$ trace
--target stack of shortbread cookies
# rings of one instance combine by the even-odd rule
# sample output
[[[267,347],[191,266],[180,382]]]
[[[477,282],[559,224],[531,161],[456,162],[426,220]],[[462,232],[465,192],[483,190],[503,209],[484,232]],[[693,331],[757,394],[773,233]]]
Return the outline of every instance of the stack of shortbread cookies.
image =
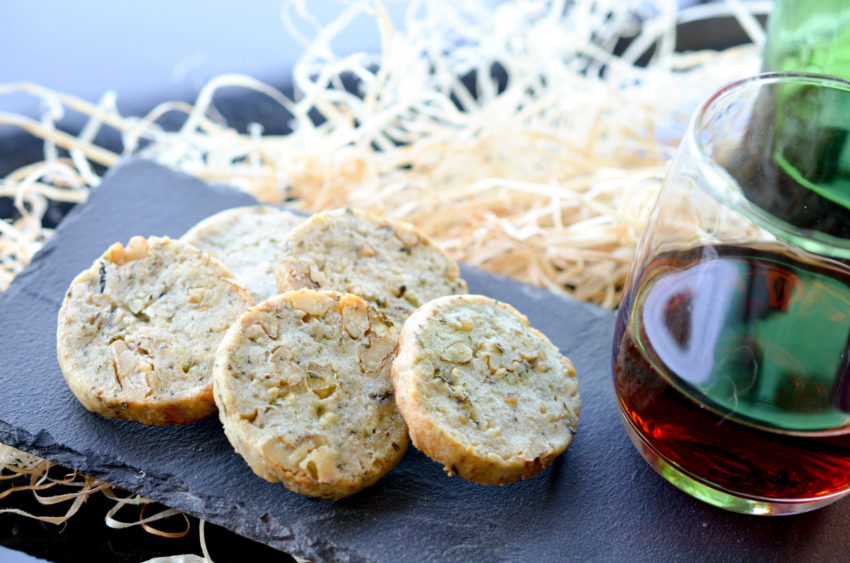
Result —
[[[469,295],[456,263],[422,233],[408,226],[349,209],[330,210],[307,219],[277,208],[258,206],[227,210],[201,222],[179,239],[134,236],[125,246],[117,242],[72,282],[58,316],[57,356],[68,386],[87,409],[104,416],[155,425],[188,424],[218,412],[228,440],[258,476],[310,497],[338,500],[376,482],[403,457],[409,437],[416,447],[453,473],[482,484],[504,484],[537,474],[569,446],[577,426],[581,406],[574,367],[543,334],[530,327],[526,318],[510,306],[480,295]]]

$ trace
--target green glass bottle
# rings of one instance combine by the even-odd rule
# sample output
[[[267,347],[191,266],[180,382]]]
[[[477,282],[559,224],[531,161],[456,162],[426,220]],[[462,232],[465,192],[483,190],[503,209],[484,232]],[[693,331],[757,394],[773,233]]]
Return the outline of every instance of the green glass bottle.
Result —
[[[747,198],[779,219],[806,232],[817,232],[829,238],[850,239],[850,94],[839,89],[785,84],[770,91],[756,102],[758,107],[750,129],[764,131],[763,146],[744,148],[736,158],[740,167],[734,174]],[[768,25],[768,34],[761,70],[775,72],[799,72],[828,75],[850,80],[850,0],[776,0]]]
[[[778,72],[803,72],[830,75],[850,80],[850,0],[776,0],[768,22],[768,36],[763,59],[763,70]]]

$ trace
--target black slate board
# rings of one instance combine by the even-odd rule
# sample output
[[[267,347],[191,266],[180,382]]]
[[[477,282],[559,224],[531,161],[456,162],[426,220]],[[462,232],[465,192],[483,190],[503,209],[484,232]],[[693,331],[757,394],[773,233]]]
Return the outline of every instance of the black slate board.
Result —
[[[258,478],[230,448],[215,418],[186,427],[150,428],[95,416],[80,406],[65,385],[55,357],[55,322],[64,292],[74,276],[89,265],[110,243],[138,234],[179,236],[199,219],[225,208],[254,202],[248,195],[209,185],[136,158],[115,167],[86,203],[72,210],[55,235],[0,299],[0,441],[103,479],[282,550],[314,560],[511,560],[515,561],[606,560],[840,560],[850,557],[850,501],[840,502],[816,512],[785,518],[750,517],[724,512],[690,498],[664,482],[641,459],[627,439],[619,419],[610,382],[610,354],[614,313],[467,267],[463,272],[472,290],[513,304],[573,359],[579,373],[583,410],[575,442],[551,467],[533,479],[502,487],[488,487],[445,476],[441,468],[411,447],[402,462],[378,484],[354,496],[333,503],[311,501]]]

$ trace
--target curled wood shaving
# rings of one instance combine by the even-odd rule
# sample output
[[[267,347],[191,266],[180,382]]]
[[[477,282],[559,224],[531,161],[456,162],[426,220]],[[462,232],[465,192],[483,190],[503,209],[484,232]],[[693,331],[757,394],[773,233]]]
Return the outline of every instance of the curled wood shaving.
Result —
[[[62,524],[75,515],[90,495],[99,491],[106,492],[112,486],[99,480],[75,472],[58,478],[51,475],[50,471],[55,465],[48,461],[0,444],[0,481],[12,481],[27,477],[29,482],[25,485],[12,485],[0,492],[0,501],[18,492],[30,492],[39,504],[47,506],[63,503],[71,503],[64,514],[59,516],[34,514],[17,508],[0,508],[0,514],[8,513],[21,515],[44,522],[55,524]],[[72,492],[64,492],[51,495],[44,495],[40,492],[55,488],[60,487],[63,491],[71,488]]]
[[[140,526],[150,533],[161,537],[174,538],[183,537],[189,533],[191,527],[188,517],[184,514],[176,510],[167,508],[151,516],[146,516],[147,506],[155,502],[139,495],[130,495],[126,497],[119,497],[113,489],[103,490],[103,494],[115,502],[106,515],[105,520],[106,525],[114,529],[124,529],[136,526]],[[185,530],[175,533],[162,531],[149,525],[150,523],[176,515],[180,515],[184,518],[186,526]],[[119,521],[115,517],[122,508],[128,506],[141,506],[138,520],[129,522]]]
[[[184,514],[173,509],[166,509],[151,517],[147,518],[145,516],[149,503],[144,503],[141,510],[138,523],[149,533],[162,537],[171,538],[180,538],[185,536],[189,533],[191,526],[188,517]],[[185,530],[178,532],[166,532],[149,526],[147,523],[167,517],[177,515],[183,516],[186,526]]]
[[[282,11],[288,31],[305,42],[305,53],[293,68],[294,99],[248,76],[219,75],[204,87],[193,105],[167,101],[142,118],[119,115],[112,92],[94,104],[26,82],[0,86],[0,94],[23,92],[41,99],[48,109],[40,120],[0,112],[0,122],[24,129],[45,141],[45,161],[9,175],[0,185],[0,194],[13,197],[18,214],[0,225],[0,289],[4,288],[51,234],[40,222],[49,201],[80,202],[99,180],[90,163],[111,166],[126,154],[138,153],[210,181],[230,183],[269,203],[286,202],[308,212],[347,204],[413,223],[434,238],[459,260],[610,308],[617,306],[630,258],[662,179],[665,166],[696,102],[722,83],[757,71],[759,50],[755,44],[719,52],[675,53],[677,13],[675,0],[513,1],[492,5],[482,1],[411,1],[403,29],[396,29],[381,3],[358,1],[346,5],[338,19],[323,27],[310,15],[306,2],[289,1]],[[259,125],[237,134],[215,110],[214,99],[221,88],[240,88],[261,93],[291,118],[291,135],[263,135]],[[382,41],[381,54],[334,54],[332,43],[356,17],[370,16]],[[55,122],[70,110],[87,116],[87,123],[77,137],[58,130]],[[96,134],[105,127],[121,133],[123,149],[115,153],[95,144]],[[760,42],[752,14],[734,0],[728,8]],[[166,130],[158,124],[165,115],[176,113],[186,117],[178,130]],[[646,66],[635,64],[651,50]],[[614,49],[629,40],[623,52]]]

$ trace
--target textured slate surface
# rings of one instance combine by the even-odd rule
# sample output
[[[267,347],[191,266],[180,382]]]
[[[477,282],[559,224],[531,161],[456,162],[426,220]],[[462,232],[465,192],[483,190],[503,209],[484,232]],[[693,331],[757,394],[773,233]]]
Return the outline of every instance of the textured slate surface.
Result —
[[[545,560],[841,560],[850,555],[850,500],[797,517],[759,518],[727,513],[693,500],[661,480],[632,449],[618,417],[608,372],[614,314],[470,268],[463,269],[471,290],[514,304],[576,362],[584,406],[576,440],[554,465],[533,479],[504,487],[485,487],[445,476],[440,467],[411,447],[402,462],[376,486],[335,503],[311,501],[257,478],[230,447],[216,418],[182,428],[153,428],[94,416],[79,405],[65,385],[55,357],[55,318],[69,281],[115,240],[127,241],[133,234],[178,236],[198,220],[221,209],[253,202],[247,195],[211,186],[138,159],[115,167],[101,186],[67,217],[52,240],[0,298],[0,441],[80,470],[291,553],[316,560]]]

